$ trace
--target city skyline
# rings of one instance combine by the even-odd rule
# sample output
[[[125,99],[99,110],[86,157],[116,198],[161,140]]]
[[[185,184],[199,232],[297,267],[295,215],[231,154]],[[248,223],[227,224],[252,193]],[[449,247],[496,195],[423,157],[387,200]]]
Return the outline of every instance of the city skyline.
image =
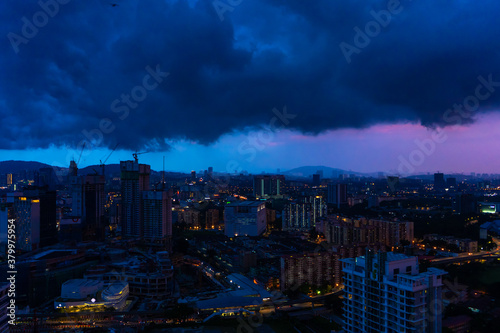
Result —
[[[202,332],[412,332],[497,332],[500,324],[500,155],[494,152],[500,145],[500,2],[463,0],[153,0],[27,0],[0,2],[0,30],[4,37],[0,54],[0,260],[0,332]]]

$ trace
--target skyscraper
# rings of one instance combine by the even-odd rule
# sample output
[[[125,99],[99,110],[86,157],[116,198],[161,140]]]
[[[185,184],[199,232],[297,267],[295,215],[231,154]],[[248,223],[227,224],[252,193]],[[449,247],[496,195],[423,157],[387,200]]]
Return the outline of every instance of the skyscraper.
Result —
[[[344,331],[349,332],[408,332],[437,333],[441,332],[442,300],[441,289],[442,285],[442,277],[446,272],[436,268],[429,268],[425,273],[419,273],[418,261],[417,257],[410,257],[399,253],[387,252],[389,253],[380,252],[376,254],[372,250],[367,250],[365,256],[354,258],[342,259],[343,267],[345,291],[344,304]]]
[[[172,226],[172,206],[170,193],[166,191],[144,191],[142,194],[143,224],[142,222],[143,236],[145,240],[165,244],[170,251],[171,246]]]
[[[84,222],[82,227],[83,229],[83,240],[104,240],[104,209],[106,200],[106,196],[104,191],[105,181],[104,175],[94,175],[87,175],[84,179],[83,189],[84,195]]]
[[[316,223],[321,217],[326,216],[326,205],[321,196],[311,196],[300,198],[296,201],[285,204],[282,213],[282,226],[283,230],[297,230],[308,231],[316,226]]]
[[[121,217],[122,229],[122,235],[126,237],[142,237],[141,218],[142,209],[141,205],[142,191],[149,191],[150,165],[140,164],[136,161],[120,161],[121,179],[122,211]]]
[[[19,192],[7,193],[7,203],[12,203],[12,211],[8,215],[9,220],[11,220],[15,226],[16,242],[16,250],[27,252],[35,250],[40,247],[40,200],[26,197],[23,193]]]
[[[24,190],[24,194],[27,198],[39,201],[39,219],[40,227],[39,236],[40,240],[39,247],[44,247],[56,244],[58,242],[57,219],[57,207],[56,202],[57,198],[57,194],[55,190],[50,190],[50,185],[46,185],[43,187],[30,187]]]

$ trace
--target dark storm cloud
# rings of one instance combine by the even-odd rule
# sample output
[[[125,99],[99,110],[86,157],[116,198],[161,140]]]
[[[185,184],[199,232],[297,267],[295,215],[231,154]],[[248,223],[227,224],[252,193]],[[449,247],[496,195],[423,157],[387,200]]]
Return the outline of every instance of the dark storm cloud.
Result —
[[[56,145],[76,145],[88,136],[103,140],[101,145],[133,149],[167,149],[164,139],[187,139],[205,143],[213,142],[222,134],[268,123],[273,116],[272,109],[286,106],[289,112],[298,115],[289,127],[310,134],[343,127],[361,128],[380,122],[420,121],[428,126],[449,124],[443,121],[443,112],[473,93],[480,75],[500,81],[499,30],[496,20],[500,5],[497,1],[452,1],[438,0],[402,1],[387,26],[347,61],[339,45],[343,42],[355,46],[355,27],[362,29],[375,18],[370,12],[388,9],[387,1],[350,1],[244,0],[220,18],[211,1],[151,1],[122,0],[114,8],[106,0],[60,1],[58,13],[48,19],[35,36],[12,48],[12,33],[22,36],[23,16],[30,21],[41,8],[36,1],[5,1],[0,16],[4,37],[0,57],[2,72],[0,83],[1,149],[18,149]],[[146,90],[143,85],[148,68],[170,73],[154,89]],[[122,99],[122,95],[130,95],[134,90],[148,94],[132,108]],[[500,91],[481,103],[481,111],[494,110],[500,101]],[[117,108],[127,106],[127,114]],[[153,85],[152,77],[145,81]]]

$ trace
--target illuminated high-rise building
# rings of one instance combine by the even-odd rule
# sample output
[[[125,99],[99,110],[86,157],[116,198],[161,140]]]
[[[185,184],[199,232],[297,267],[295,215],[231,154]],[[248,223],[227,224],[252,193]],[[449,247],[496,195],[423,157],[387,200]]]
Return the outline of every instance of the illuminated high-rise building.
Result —
[[[301,198],[293,202],[290,202],[284,205],[282,213],[282,226],[283,230],[295,230],[308,231],[316,226],[316,223],[321,217],[326,216],[326,204],[321,196],[310,196]]]
[[[136,161],[120,161],[121,178],[122,214],[121,213],[122,235],[126,237],[142,237],[143,230],[141,225],[142,201],[142,192],[150,190],[150,184],[149,180],[150,176],[150,165],[140,164]]]
[[[386,253],[380,252],[376,254],[371,250],[367,250],[365,256],[343,259],[344,297],[344,331],[349,333],[354,332],[367,332],[371,333],[390,332],[440,333],[442,329],[441,317],[443,312],[441,288],[443,284],[442,277],[446,272],[436,268],[428,268],[426,272],[419,273],[418,257],[410,257],[403,254],[390,252]]]
[[[26,197],[22,192],[7,193],[7,203],[11,203],[12,211],[8,214],[9,224],[11,220],[15,226],[16,244],[16,249],[25,252],[29,252],[38,249],[40,246],[40,200],[38,199]]]
[[[44,247],[53,245],[58,243],[57,218],[57,206],[56,202],[57,198],[57,192],[54,190],[49,190],[49,185],[42,187],[29,187],[24,189],[23,193],[27,198],[37,200],[39,201],[39,219],[40,217],[39,247]]]
[[[142,208],[143,212],[142,223],[143,236],[145,240],[164,244],[170,250],[171,246],[172,226],[172,205],[170,192],[164,191],[144,191],[142,194]]]

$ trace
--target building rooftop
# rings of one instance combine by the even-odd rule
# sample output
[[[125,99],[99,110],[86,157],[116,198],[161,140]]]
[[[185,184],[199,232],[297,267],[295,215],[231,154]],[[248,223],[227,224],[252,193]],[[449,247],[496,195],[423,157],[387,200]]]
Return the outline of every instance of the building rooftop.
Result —
[[[386,252],[387,254],[387,258],[386,262],[390,262],[404,260],[413,258],[412,256],[408,256],[404,254],[400,253],[390,252]],[[360,260],[360,259],[364,261],[366,258],[366,256],[359,256],[355,258],[346,258],[341,260],[346,262],[351,261],[355,261]],[[377,258],[375,255],[375,260],[376,262]]]
[[[240,201],[236,202],[233,202],[229,204],[226,205],[226,207],[242,206],[255,207],[256,207],[264,203],[264,201]]]
[[[389,262],[403,260],[411,258],[413,258],[413,257],[405,255],[406,254],[392,252],[388,252],[387,255],[387,261]]]
[[[103,283],[102,282],[98,280],[82,279],[73,279],[67,281],[63,283],[64,287],[74,289],[76,290],[77,288],[86,287],[98,286]]]
[[[55,249],[51,250],[45,251],[32,256],[31,259],[36,260],[41,260],[52,259],[60,257],[68,256],[69,255],[76,254],[78,250],[60,250]]]

